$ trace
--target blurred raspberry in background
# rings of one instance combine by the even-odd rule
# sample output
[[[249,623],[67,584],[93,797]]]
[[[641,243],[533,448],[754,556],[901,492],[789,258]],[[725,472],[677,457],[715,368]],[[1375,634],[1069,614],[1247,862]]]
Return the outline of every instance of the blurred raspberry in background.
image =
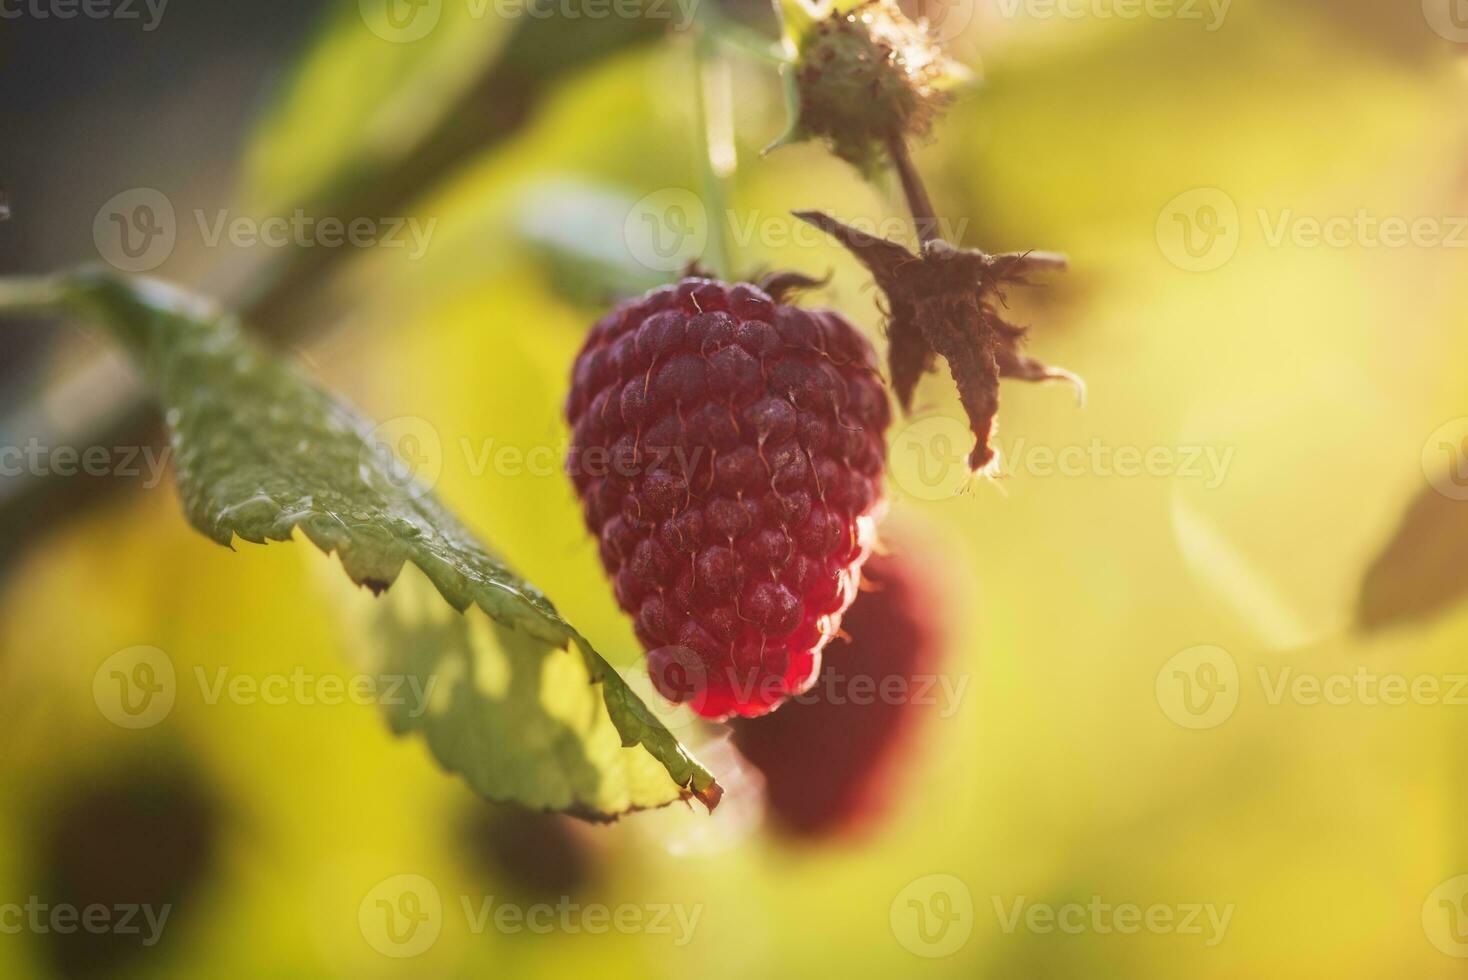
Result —
[[[919,735],[924,717],[937,707],[935,676],[941,665],[948,634],[943,598],[933,582],[927,555],[900,549],[871,557],[863,571],[862,590],[842,624],[849,641],[836,640],[828,647],[821,676],[809,691],[766,717],[736,721],[734,744],[765,774],[770,819],[776,830],[800,839],[850,836],[872,829],[874,822],[890,811],[900,791],[901,761]]]

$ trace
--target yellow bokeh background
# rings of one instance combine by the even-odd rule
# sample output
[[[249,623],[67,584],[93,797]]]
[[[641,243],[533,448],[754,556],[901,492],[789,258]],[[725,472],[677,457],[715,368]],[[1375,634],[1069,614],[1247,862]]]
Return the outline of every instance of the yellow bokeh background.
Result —
[[[108,772],[186,765],[220,802],[219,851],[170,940],[128,967],[143,976],[677,976],[1026,977],[1455,976],[1468,946],[1424,921],[1440,885],[1468,871],[1468,791],[1457,763],[1465,705],[1424,697],[1397,705],[1272,694],[1282,677],[1431,676],[1448,691],[1463,672],[1468,611],[1457,609],[1377,635],[1360,635],[1352,618],[1362,575],[1426,480],[1423,446],[1438,427],[1468,413],[1463,242],[1388,248],[1359,233],[1356,217],[1431,219],[1450,231],[1465,209],[1465,71],[1409,3],[1388,31],[1319,3],[1235,4],[1218,30],[1177,18],[976,18],[955,52],[983,68],[984,83],[954,106],[918,155],[940,213],[962,223],[966,245],[1067,251],[1073,272],[1008,297],[1015,318],[1032,325],[1030,352],[1087,378],[1084,409],[1061,388],[1005,386],[999,439],[1007,475],[935,497],[894,457],[891,517],[943,547],[951,637],[944,670],[968,683],[956,712],[926,724],[888,818],[860,841],[794,846],[763,830],[674,808],[578,832],[602,870],[583,903],[699,909],[689,941],[662,932],[474,931],[464,909],[505,886],[467,864],[456,828],[480,803],[413,739],[394,740],[370,706],[205,704],[194,672],[348,674],[351,650],[318,580],[323,560],[302,543],[222,549],[186,528],[171,487],[130,491],[52,532],[11,570],[0,596],[0,882],[21,896],[35,872],[33,841],[51,799]],[[690,47],[675,40],[632,50],[568,75],[520,132],[417,199],[412,214],[437,221],[423,258],[381,248],[354,259],[337,291],[352,297],[335,325],[292,353],[373,419],[426,419],[439,439],[438,494],[619,665],[635,664],[638,645],[607,588],[568,483],[558,470],[482,462],[500,448],[560,452],[569,363],[596,313],[525,231],[527,203],[547,186],[605,189],[631,199],[696,183]],[[866,274],[831,243],[794,236],[793,207],[879,222],[902,218],[901,202],[811,146],[757,154],[782,125],[779,84],[768,66],[736,65],[739,168],[729,184],[739,266],[835,273],[812,301],[838,307],[880,343],[880,319]],[[164,650],[180,676],[178,702],[159,726],[128,731],[98,712],[92,677],[108,656],[138,644]],[[1101,903],[1231,909],[1223,935],[1005,927],[1015,902],[1058,906]],[[378,883],[406,873],[429,880],[442,898],[441,935],[415,958],[382,956],[359,925],[359,904]],[[1178,724],[1171,660],[1206,645],[1235,665],[1231,713],[1205,728]],[[967,896],[966,939],[939,957],[898,920],[912,886],[936,874]],[[1221,206],[1237,250],[1215,267],[1193,271],[1174,231],[1201,224],[1199,205]],[[917,419],[963,417],[942,372],[919,388]],[[0,935],[0,975],[40,975],[36,945]],[[1293,233],[1309,218],[1350,222],[1343,245],[1313,244]],[[1112,464],[1118,450],[1159,451],[1159,472],[1123,476]],[[286,188],[321,169],[261,154]],[[573,234],[617,236],[623,229],[592,224]]]

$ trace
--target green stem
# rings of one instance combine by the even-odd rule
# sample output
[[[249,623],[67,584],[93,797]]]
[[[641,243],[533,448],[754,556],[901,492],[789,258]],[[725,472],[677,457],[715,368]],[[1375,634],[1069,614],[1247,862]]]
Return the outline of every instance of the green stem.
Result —
[[[732,96],[728,64],[720,57],[713,32],[706,26],[700,25],[695,43],[696,112],[699,135],[699,164],[702,182],[702,196],[710,225],[704,262],[714,275],[727,281],[731,278],[732,253],[728,236],[728,212],[725,182],[738,165],[734,139]]]
[[[701,6],[698,12],[704,23],[701,29],[710,33],[717,42],[733,50],[766,64],[785,65],[791,61],[783,40],[771,39],[757,30],[729,16],[715,2]]]

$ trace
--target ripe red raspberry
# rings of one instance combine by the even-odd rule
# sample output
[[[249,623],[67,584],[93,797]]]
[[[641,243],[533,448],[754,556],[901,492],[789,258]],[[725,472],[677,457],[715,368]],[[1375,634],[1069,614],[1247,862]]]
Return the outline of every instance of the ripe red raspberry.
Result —
[[[853,326],[834,312],[804,310],[777,302],[757,286],[691,277],[621,305],[596,324],[576,360],[566,412],[573,434],[567,465],[621,608],[633,617],[654,684],[664,696],[710,718],[762,715],[811,685],[819,669],[821,653],[853,598],[875,534],[875,515],[881,504],[889,407],[871,346]]]
[[[734,722],[734,744],[764,774],[770,815],[779,829],[792,836],[805,839],[851,835],[869,827],[890,802],[904,752],[916,734],[920,718],[932,708],[944,687],[933,682],[946,642],[946,624],[938,593],[912,561],[878,554],[865,565],[863,591],[845,617],[843,628],[850,642],[832,645],[818,684],[770,717]]]

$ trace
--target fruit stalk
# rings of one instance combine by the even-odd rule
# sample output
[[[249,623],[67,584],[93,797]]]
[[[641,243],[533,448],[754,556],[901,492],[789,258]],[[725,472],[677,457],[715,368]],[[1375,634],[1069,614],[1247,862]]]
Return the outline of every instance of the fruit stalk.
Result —
[[[731,278],[732,257],[727,231],[726,181],[737,167],[737,153],[734,140],[732,95],[728,64],[722,59],[711,30],[700,26],[694,43],[697,143],[704,203],[710,224],[707,247],[701,262],[722,280]]]
[[[893,130],[887,138],[887,148],[894,166],[898,173],[919,241],[924,244],[938,240],[940,236],[938,219],[925,185],[911,158],[902,132]]]

